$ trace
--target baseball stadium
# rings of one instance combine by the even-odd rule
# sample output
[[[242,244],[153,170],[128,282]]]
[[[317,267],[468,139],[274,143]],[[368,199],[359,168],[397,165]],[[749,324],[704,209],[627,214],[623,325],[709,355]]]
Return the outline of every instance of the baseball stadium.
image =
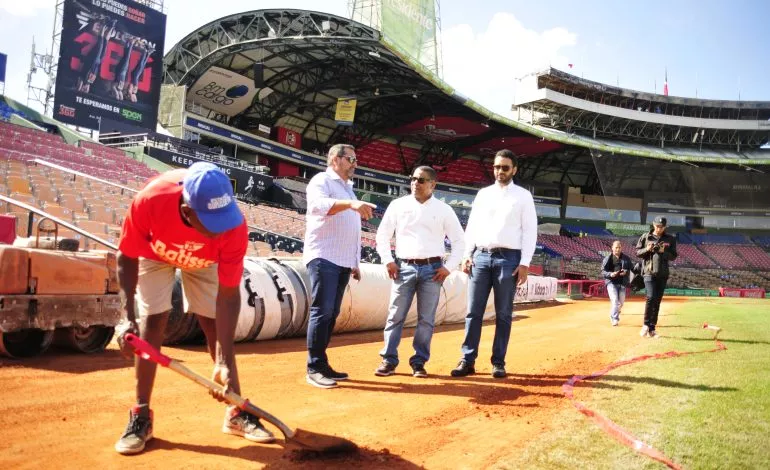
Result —
[[[0,94],[0,430],[0,464],[6,468],[390,468],[768,468],[770,304],[770,101],[727,101],[644,92],[598,82],[550,66],[511,81],[517,92],[506,117],[489,110],[441,79],[436,0],[351,0],[349,17],[296,9],[249,10],[196,27],[171,48],[164,47],[166,18],[162,0],[96,2],[56,0],[59,47],[44,113]],[[181,279],[177,276],[161,354],[136,347],[143,360],[160,363],[153,394],[154,434],[142,453],[128,457],[113,448],[134,398],[134,367],[121,353],[115,329],[124,317],[118,248],[135,196],[152,178],[202,162],[213,163],[227,176],[249,230],[235,337],[242,397],[236,406],[263,419],[278,440],[264,445],[220,433],[221,406],[206,393],[211,364],[203,321],[184,307]],[[411,193],[410,176],[420,167],[432,167],[437,179],[433,196],[450,206],[465,229],[479,189],[496,184],[493,162],[501,149],[515,154],[515,184],[531,192],[537,216],[537,243],[525,282],[516,288],[505,379],[491,377],[492,366],[479,359],[475,375],[454,376],[469,307],[469,276],[456,267],[441,285],[427,377],[412,376],[404,366],[386,378],[374,375],[389,310],[391,279],[376,248],[376,232],[390,203]],[[349,280],[328,354],[351,377],[328,391],[309,386],[303,374],[313,288],[303,253],[309,221],[308,183],[327,168],[327,153],[339,143],[355,147],[353,189],[357,199],[376,206],[370,219],[361,222],[360,280]],[[642,236],[661,224],[677,243],[660,309],[658,334],[642,336],[648,282],[622,286],[626,300],[619,322],[609,322],[610,298],[602,267],[617,240],[633,263],[641,262]],[[492,349],[496,304],[488,298],[479,348],[484,355]],[[418,321],[416,302],[408,312],[400,353],[408,354]],[[343,446],[315,447],[300,438],[311,434]],[[196,247],[180,245],[166,255],[189,259]]]

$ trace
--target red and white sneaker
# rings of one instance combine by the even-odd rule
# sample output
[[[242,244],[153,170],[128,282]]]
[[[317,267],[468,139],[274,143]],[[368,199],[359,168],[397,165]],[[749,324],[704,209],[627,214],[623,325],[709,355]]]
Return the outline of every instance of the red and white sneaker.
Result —
[[[269,443],[275,441],[274,435],[262,425],[260,421],[257,417],[235,407],[231,407],[226,410],[222,431],[227,434],[241,436],[248,440],[261,443]]]
[[[115,445],[115,450],[119,453],[125,455],[137,454],[143,451],[147,442],[153,438],[153,414],[148,405],[136,405],[131,408],[129,422],[123,435]]]

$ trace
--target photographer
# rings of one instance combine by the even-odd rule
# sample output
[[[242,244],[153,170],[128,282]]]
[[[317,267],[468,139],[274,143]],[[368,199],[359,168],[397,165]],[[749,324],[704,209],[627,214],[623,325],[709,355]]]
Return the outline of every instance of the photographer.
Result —
[[[675,237],[665,233],[667,221],[665,217],[658,216],[654,219],[652,228],[649,232],[642,235],[639,239],[636,246],[638,257],[642,259],[642,271],[646,292],[646,302],[644,318],[644,325],[640,332],[640,336],[645,337],[657,338],[656,327],[660,305],[666,286],[669,274],[668,262],[677,259],[676,241]]]
[[[620,240],[615,240],[612,245],[612,252],[604,258],[601,269],[607,292],[611,303],[610,314],[610,318],[612,326],[617,326],[619,322],[620,313],[625,300],[626,292],[626,288],[629,284],[630,272],[632,268],[632,261],[627,255],[622,253],[622,246]]]

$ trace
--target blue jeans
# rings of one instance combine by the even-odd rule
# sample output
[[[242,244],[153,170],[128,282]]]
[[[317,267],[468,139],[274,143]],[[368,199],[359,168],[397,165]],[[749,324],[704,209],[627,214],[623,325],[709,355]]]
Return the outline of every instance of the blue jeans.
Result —
[[[646,300],[644,316],[644,325],[648,326],[649,331],[655,331],[657,323],[660,306],[667,283],[668,277],[653,277],[649,275],[644,275],[644,280],[646,292]]]
[[[610,320],[619,321],[621,310],[624,304],[626,293],[626,287],[620,284],[608,283],[606,289],[611,303],[610,312]]]
[[[350,277],[351,268],[344,268],[322,258],[315,258],[307,264],[308,273],[311,281],[311,289],[312,301],[307,330],[307,340],[308,354],[307,369],[309,373],[322,372],[329,367],[326,351],[340,310],[342,299]]]
[[[465,328],[465,337],[462,347],[463,359],[470,364],[474,364],[478,355],[483,317],[490,291],[494,289],[496,319],[495,334],[493,343],[491,360],[492,364],[504,366],[510,333],[513,313],[513,304],[518,276],[514,277],[513,273],[519,265],[521,257],[521,250],[508,250],[501,252],[490,253],[477,250],[473,258],[474,264],[469,278],[468,313],[466,317]]]
[[[416,292],[417,298],[417,305],[418,321],[413,340],[413,345],[415,353],[409,360],[410,366],[423,365],[430,359],[430,345],[434,329],[435,315],[439,300],[442,283],[431,280],[437,271],[442,265],[441,261],[425,265],[410,264],[400,261],[398,279],[393,281],[390,299],[389,314],[384,331],[384,346],[380,353],[384,360],[393,365],[398,365],[398,347],[401,340],[404,322]]]

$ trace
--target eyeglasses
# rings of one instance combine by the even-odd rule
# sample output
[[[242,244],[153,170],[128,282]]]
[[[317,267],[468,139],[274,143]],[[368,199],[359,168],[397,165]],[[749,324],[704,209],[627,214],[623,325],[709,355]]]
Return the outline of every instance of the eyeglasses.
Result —
[[[506,172],[510,171],[512,167],[508,165],[493,165],[493,169],[501,171]]]
[[[427,182],[433,181],[431,179],[423,177],[415,177],[413,176],[409,178],[411,182],[417,182],[420,184],[424,184]]]
[[[349,163],[353,164],[357,163],[357,157],[354,155],[338,155],[338,157],[346,159],[350,162]]]

